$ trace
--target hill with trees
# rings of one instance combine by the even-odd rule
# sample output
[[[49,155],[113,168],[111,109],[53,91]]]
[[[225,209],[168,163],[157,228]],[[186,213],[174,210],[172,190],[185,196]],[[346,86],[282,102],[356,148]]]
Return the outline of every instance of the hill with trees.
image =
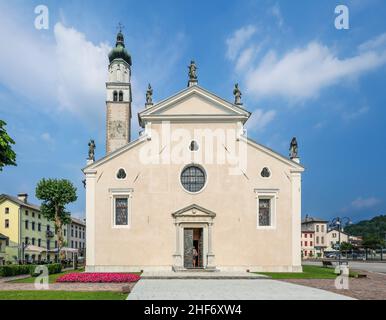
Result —
[[[361,221],[355,224],[350,225],[345,228],[345,232],[351,235],[356,236],[362,236],[364,240],[363,245],[368,247],[381,246],[385,244],[386,232],[386,215],[381,215],[370,219],[372,220],[367,220]]]

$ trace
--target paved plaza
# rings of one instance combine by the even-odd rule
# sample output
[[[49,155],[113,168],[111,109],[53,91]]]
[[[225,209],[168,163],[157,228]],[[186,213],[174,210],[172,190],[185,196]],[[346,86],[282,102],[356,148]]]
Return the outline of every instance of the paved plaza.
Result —
[[[141,279],[135,286],[131,294],[128,296],[128,300],[294,300],[349,300],[353,298],[322,290],[284,282],[280,281],[267,279],[249,280],[245,279],[231,280],[226,279],[222,280],[218,279],[169,279],[165,280],[157,279]]]

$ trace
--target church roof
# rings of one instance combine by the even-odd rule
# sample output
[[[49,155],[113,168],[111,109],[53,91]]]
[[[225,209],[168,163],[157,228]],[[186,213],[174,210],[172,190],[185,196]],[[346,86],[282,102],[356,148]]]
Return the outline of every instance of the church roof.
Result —
[[[263,145],[250,138],[245,136],[241,136],[240,138],[245,140],[250,144],[254,146],[265,153],[281,161],[294,167],[299,169],[299,171],[304,171],[304,166],[294,161],[275,151],[270,148]]]
[[[124,40],[124,36],[120,31],[117,35],[116,46],[111,51],[108,56],[109,58],[109,62],[111,63],[116,59],[121,59],[125,61],[131,66],[132,64],[131,56],[130,55],[125,48]]]
[[[247,121],[251,114],[251,113],[242,107],[234,104],[214,94],[198,85],[194,85],[181,90],[181,91],[138,113],[139,124],[143,127],[146,120],[150,120],[155,118],[160,119],[167,118],[184,119],[184,120],[205,118],[206,119],[210,119],[237,118],[244,123]],[[225,115],[211,114],[198,115],[194,114],[188,115],[173,115],[163,116],[162,111],[167,109],[171,106],[193,95],[196,95],[224,108],[229,113]]]
[[[84,168],[82,170],[85,174],[87,170],[92,170],[102,164],[118,156],[124,152],[130,149],[143,142],[147,141],[147,137],[145,136],[140,136],[138,139],[134,140],[123,146],[107,154],[103,157],[96,161],[88,165]]]

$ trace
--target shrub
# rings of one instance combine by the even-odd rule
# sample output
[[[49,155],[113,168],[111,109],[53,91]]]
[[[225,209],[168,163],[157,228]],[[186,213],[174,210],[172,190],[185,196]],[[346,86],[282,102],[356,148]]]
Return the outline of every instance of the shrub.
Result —
[[[134,274],[126,273],[69,273],[59,277],[55,282],[71,282],[94,283],[122,283],[135,282],[139,280],[140,276]]]
[[[62,270],[62,265],[59,263],[56,263],[52,264],[45,265],[48,269],[48,273],[51,274],[56,274],[61,272]],[[36,265],[32,266],[31,265],[30,275],[33,276],[37,276],[41,273],[35,273]]]
[[[36,276],[39,274],[35,274],[35,270],[37,266],[38,265],[3,265],[5,266],[0,266],[0,276],[3,277],[8,277],[20,275],[26,275],[30,274],[32,276]],[[49,274],[53,274],[60,273],[62,269],[62,268],[61,264],[49,264],[48,266],[47,264]]]
[[[33,266],[29,265],[7,265],[3,266],[0,266],[0,276],[5,277],[17,276],[18,275],[30,274],[31,270]]]

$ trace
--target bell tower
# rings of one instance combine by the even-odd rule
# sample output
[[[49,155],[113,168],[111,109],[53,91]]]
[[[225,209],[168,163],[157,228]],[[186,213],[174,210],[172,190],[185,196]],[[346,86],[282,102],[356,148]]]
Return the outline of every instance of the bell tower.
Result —
[[[116,40],[116,45],[109,54],[108,80],[106,83],[107,98],[106,99],[106,152],[107,154],[120,148],[130,142],[131,116],[131,104],[132,100],[131,83],[131,67],[132,63],[130,55],[125,48],[124,37],[120,27]]]

